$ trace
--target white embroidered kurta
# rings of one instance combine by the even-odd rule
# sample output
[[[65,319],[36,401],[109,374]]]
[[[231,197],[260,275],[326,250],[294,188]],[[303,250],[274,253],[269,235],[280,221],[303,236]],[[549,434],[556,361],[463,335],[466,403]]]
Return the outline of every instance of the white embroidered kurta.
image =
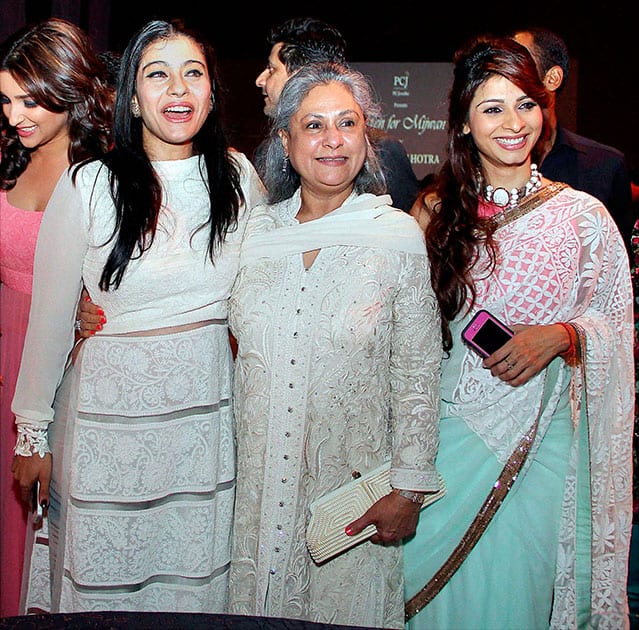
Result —
[[[402,569],[400,547],[365,543],[320,566],[314,564],[306,548],[305,537],[310,502],[350,480],[354,471],[366,472],[391,458],[391,484],[405,488],[435,490],[438,484],[434,463],[438,437],[441,334],[436,300],[432,291],[423,235],[412,217],[390,208],[388,196],[352,195],[342,207],[318,220],[299,225],[295,217],[300,204],[299,190],[291,199],[272,206],[258,207],[252,212],[242,250],[239,276],[230,301],[230,325],[238,341],[234,391],[239,465],[229,607],[232,613],[265,615],[364,626],[402,627],[403,623]],[[309,270],[304,268],[302,251],[322,248]]]

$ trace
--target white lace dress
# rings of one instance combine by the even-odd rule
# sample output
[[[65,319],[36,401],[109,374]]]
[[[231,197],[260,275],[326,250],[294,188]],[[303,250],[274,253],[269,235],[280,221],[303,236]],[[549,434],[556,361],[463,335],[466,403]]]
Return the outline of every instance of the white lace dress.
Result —
[[[200,172],[200,157],[153,164],[164,185],[164,206],[153,247],[130,263],[118,290],[103,293],[96,286],[111,246],[108,242],[115,212],[109,194],[106,170],[97,162],[82,168],[75,188],[68,177],[61,179],[43,219],[36,259],[32,312],[13,409],[19,421],[48,426],[53,462],[49,519],[51,573],[35,569],[31,575],[29,601],[42,604],[50,590],[52,612],[103,610],[222,612],[226,610],[235,473],[231,391],[232,360],[227,329],[227,299],[239,265],[239,248],[246,222],[246,211],[212,264],[207,255],[207,230],[195,231],[208,217],[208,198]],[[109,321],[102,332],[85,341],[75,364],[62,373],[71,344],[76,305],[83,282],[96,302],[103,307]],[[263,188],[247,158],[237,153],[247,205],[262,200]],[[202,322],[206,324],[182,333],[138,335],[134,331]]]
[[[313,562],[304,543],[310,502],[349,481],[355,471],[366,472],[392,457],[391,482],[398,487],[435,490],[438,484],[434,464],[438,436],[441,333],[435,297],[432,291],[423,236],[413,218],[389,207],[390,197],[352,196],[342,207],[323,218],[301,224],[295,219],[300,203],[299,192],[287,202],[253,209],[242,250],[240,272],[230,302],[230,325],[238,341],[234,391],[238,449],[238,479],[229,609],[235,614],[263,615],[360,626],[395,628],[403,626],[402,564],[400,548],[367,542],[319,566]],[[302,251],[322,248],[309,270],[304,268]]]

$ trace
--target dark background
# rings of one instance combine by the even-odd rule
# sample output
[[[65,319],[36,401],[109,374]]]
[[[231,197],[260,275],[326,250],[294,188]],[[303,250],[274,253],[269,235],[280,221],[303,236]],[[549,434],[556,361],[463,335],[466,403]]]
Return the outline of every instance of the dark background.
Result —
[[[264,131],[265,119],[262,112],[262,98],[253,81],[264,66],[269,50],[265,40],[269,27],[289,17],[308,15],[324,19],[339,28],[349,43],[348,56],[352,62],[450,62],[455,49],[469,37],[481,33],[499,34],[515,28],[536,25],[552,28],[567,41],[577,79],[577,100],[563,106],[572,109],[570,129],[623,150],[632,168],[639,168],[639,10],[637,1],[584,3],[558,0],[471,0],[470,7],[453,0],[389,0],[377,4],[348,1],[315,3],[280,1],[249,5],[246,1],[223,2],[118,0],[0,0],[0,40],[25,23],[54,15],[67,18],[83,27],[90,35],[97,49],[122,51],[127,40],[140,25],[154,17],[181,17],[207,34],[218,51],[222,78],[229,91],[229,119],[232,143],[238,148],[250,154]]]

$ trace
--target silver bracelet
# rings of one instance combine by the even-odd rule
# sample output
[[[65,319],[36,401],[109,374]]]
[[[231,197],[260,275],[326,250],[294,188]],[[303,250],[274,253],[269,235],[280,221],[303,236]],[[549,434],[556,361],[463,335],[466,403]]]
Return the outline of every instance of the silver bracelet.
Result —
[[[20,424],[17,428],[18,435],[14,451],[16,455],[27,457],[37,454],[43,459],[46,453],[51,453],[47,439],[48,432],[47,428],[43,428],[31,425]]]
[[[425,493],[420,491],[412,491],[395,488],[393,488],[392,492],[409,500],[416,504],[423,504],[425,500]]]

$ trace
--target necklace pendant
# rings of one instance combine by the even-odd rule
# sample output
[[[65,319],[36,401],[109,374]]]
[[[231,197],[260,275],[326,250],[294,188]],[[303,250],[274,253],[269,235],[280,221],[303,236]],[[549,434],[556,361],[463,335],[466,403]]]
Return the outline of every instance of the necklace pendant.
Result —
[[[511,210],[516,208],[521,200],[542,187],[541,176],[535,163],[530,164],[531,174],[527,183],[519,189],[515,188],[511,189],[510,191],[503,187],[494,188],[492,185],[488,184],[484,187],[483,194],[483,198],[488,202],[500,208],[504,211],[508,208]],[[479,179],[478,188],[481,192],[481,175],[479,174]]]
[[[510,195],[507,189],[500,187],[496,187],[492,192],[492,203],[500,207],[504,208],[509,205],[510,201]]]

